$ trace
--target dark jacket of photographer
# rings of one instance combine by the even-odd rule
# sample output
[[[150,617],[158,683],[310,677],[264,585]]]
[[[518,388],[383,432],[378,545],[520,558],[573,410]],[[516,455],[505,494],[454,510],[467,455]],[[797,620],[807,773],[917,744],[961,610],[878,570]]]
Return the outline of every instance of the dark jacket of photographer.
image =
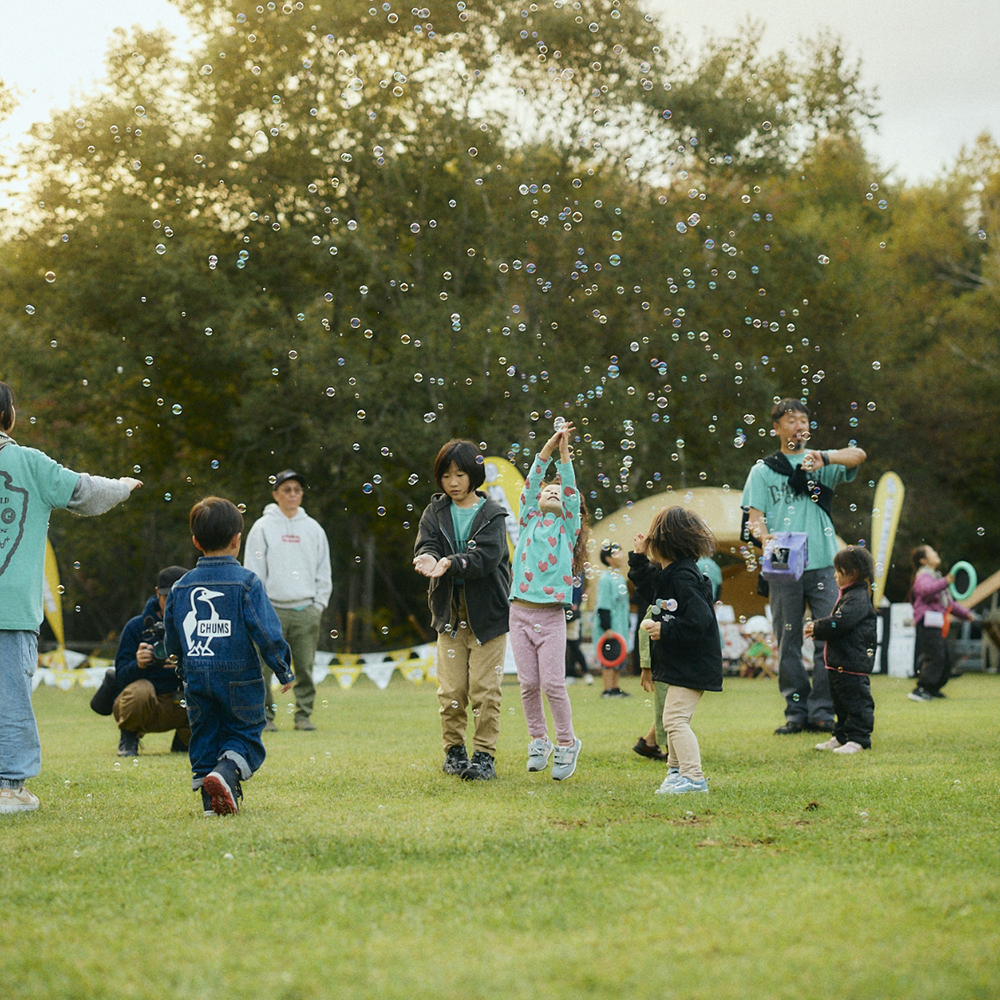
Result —
[[[154,660],[143,669],[137,663],[137,650],[143,641],[155,646],[157,639],[146,626],[145,619],[152,616],[158,624],[163,622],[158,599],[155,595],[148,600],[142,613],[128,621],[123,630],[115,662],[115,678],[119,693],[129,684],[142,679],[150,681],[153,685],[157,695],[172,693],[183,689],[183,684],[172,666],[164,666],[161,661]]]

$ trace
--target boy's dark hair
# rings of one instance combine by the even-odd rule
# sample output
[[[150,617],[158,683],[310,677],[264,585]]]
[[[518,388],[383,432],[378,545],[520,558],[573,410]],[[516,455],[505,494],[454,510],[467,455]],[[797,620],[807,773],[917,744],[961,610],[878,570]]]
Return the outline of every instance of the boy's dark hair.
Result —
[[[4,382],[0,381],[0,432],[7,432],[11,428],[14,418],[14,398],[12,390],[9,385]]]
[[[214,496],[209,496],[196,503],[190,511],[189,522],[191,533],[204,552],[216,552],[228,547],[233,537],[242,532],[244,524],[242,515],[235,505],[228,500]]]
[[[807,418],[810,416],[808,408],[801,400],[793,398],[784,398],[777,402],[772,409],[771,418],[772,423],[776,423],[780,421],[781,417],[788,412],[802,412]]]
[[[609,566],[609,558],[614,552],[620,550],[618,543],[607,543],[602,546],[600,553],[600,560],[605,566]]]
[[[715,537],[702,518],[683,507],[675,506],[658,511],[654,517],[647,534],[647,550],[652,550],[661,560],[673,562],[686,558],[695,559],[713,554],[715,547]]]
[[[856,582],[863,581],[873,585],[875,574],[875,561],[866,547],[852,545],[835,553],[833,562],[836,569]]]
[[[443,490],[442,481],[444,475],[453,463],[469,476],[471,489],[478,489],[485,481],[485,462],[478,448],[472,441],[465,439],[452,439],[442,446],[435,460],[434,467],[434,476],[439,489]]]

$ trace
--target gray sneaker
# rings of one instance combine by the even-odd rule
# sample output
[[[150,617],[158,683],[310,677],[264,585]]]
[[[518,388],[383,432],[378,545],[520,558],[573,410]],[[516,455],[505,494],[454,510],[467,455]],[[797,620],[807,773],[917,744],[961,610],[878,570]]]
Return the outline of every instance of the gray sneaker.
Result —
[[[554,751],[553,756],[552,779],[557,780],[563,780],[571,776],[575,772],[578,758],[582,745],[580,739],[576,738],[572,746],[557,746]]]
[[[527,768],[527,772],[538,772],[544,770],[547,766],[554,747],[550,740],[546,737],[533,739],[529,742]]]
[[[446,753],[446,757],[442,769],[444,773],[452,775],[461,775],[469,765],[469,760],[465,746],[461,744],[449,747]]]
[[[670,793],[674,785],[682,779],[678,768],[670,767],[660,787],[654,793],[658,795]]]

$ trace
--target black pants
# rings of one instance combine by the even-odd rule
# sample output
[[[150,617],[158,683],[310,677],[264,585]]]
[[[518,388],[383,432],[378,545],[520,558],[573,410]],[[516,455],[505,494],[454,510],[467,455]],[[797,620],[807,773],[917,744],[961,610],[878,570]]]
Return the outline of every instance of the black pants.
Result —
[[[929,692],[939,691],[948,681],[951,667],[949,650],[947,642],[942,636],[941,628],[929,627],[922,623],[917,627],[916,642],[918,678],[918,686]]]
[[[566,676],[581,678],[588,672],[588,667],[587,662],[581,648],[581,639],[571,640],[567,639],[566,648]]]
[[[843,673],[831,668],[827,672],[836,718],[833,734],[841,744],[852,741],[866,749],[870,748],[872,731],[874,726],[874,703],[870,689],[870,677],[866,675]]]

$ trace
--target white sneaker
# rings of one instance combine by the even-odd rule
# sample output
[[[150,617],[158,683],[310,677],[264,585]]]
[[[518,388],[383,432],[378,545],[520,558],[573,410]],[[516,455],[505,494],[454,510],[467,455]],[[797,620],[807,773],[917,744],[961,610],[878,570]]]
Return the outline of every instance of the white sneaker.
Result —
[[[563,780],[571,776],[575,771],[580,750],[582,746],[580,739],[576,738],[572,746],[558,746],[554,749],[552,776],[553,780]]]
[[[4,814],[37,810],[39,806],[39,799],[24,786],[17,788],[0,788],[0,813]]]
[[[843,745],[833,749],[833,753],[844,754],[852,754],[860,752],[865,749],[859,744],[853,741],[849,741]]]
[[[835,736],[826,741],[815,745],[815,750],[835,750],[841,747],[843,745]]]
[[[665,789],[665,794],[675,795],[689,793],[703,793],[707,794],[709,792],[707,779],[693,779],[681,776],[675,782]]]
[[[673,786],[680,780],[681,776],[678,768],[668,768],[667,775],[655,793],[659,795],[670,793]]]
[[[529,741],[527,767],[527,772],[538,772],[543,770],[548,766],[549,758],[555,748],[546,735],[545,737]]]

